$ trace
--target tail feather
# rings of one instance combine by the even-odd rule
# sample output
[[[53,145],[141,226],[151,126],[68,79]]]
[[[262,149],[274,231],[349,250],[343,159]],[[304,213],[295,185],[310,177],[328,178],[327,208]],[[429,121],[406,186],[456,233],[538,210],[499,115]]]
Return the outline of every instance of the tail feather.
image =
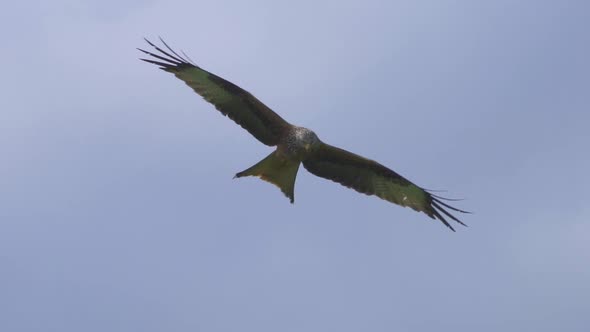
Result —
[[[275,185],[289,198],[291,203],[294,203],[294,189],[295,181],[300,162],[283,158],[275,151],[253,166],[235,175],[236,178],[248,176],[256,176]]]

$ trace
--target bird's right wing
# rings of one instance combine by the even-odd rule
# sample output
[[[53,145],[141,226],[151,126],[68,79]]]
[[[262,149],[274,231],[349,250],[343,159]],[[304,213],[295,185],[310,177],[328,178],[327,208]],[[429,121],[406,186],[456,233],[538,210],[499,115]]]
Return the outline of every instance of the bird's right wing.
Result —
[[[179,55],[174,51],[162,40],[162,42],[169,52],[155,45],[146,39],[147,43],[154,48],[154,53],[138,49],[152,58],[142,60],[157,65],[163,70],[171,73],[183,81],[207,101],[214,105],[216,109],[234,121],[249,132],[262,143],[271,146],[277,145],[282,135],[291,125],[247,91],[228,81],[195,65],[189,60]]]
[[[336,147],[321,142],[320,147],[307,159],[303,161],[304,167],[313,174],[333,181],[364,194],[377,196],[390,202],[403,206],[409,207],[419,212],[423,212],[434,219],[438,219],[453,231],[453,227],[446,220],[445,216],[463,225],[463,223],[444,208],[459,212],[468,213],[453,207],[441,201],[446,199],[432,194],[414,184],[390,169],[376,162]]]

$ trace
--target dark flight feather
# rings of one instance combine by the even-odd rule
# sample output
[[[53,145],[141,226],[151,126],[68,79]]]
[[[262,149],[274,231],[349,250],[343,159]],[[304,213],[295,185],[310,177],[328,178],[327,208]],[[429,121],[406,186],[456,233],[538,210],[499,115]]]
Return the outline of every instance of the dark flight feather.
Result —
[[[452,220],[464,226],[467,226],[450,212],[470,213],[451,206],[443,201],[458,201],[454,199],[442,197],[416,185],[392,170],[374,161],[333,146],[323,143],[302,161],[305,168],[313,174],[336,182],[364,194],[377,196],[392,203],[411,208],[424,213],[433,219],[438,220],[454,231],[448,219]],[[160,38],[165,50],[146,39],[147,43],[153,48],[152,52],[138,49],[149,57],[140,59],[155,65],[179,78],[223,114],[227,116],[249,132],[262,143],[271,146],[282,144],[294,127],[244,89],[218,76],[199,67],[182,51],[183,57],[172,49],[164,40]],[[293,189],[295,178],[300,160],[295,160],[288,168],[281,163],[271,163],[263,167],[260,163],[243,172],[238,173],[237,176],[254,175],[278,185],[293,203]]]
[[[310,157],[302,162],[304,167],[313,174],[333,181],[364,194],[377,196],[387,201],[425,213],[433,219],[437,219],[454,231],[454,229],[447,220],[445,216],[465,226],[466,225],[444,208],[463,213],[468,212],[452,207],[390,169],[376,162],[339,148],[323,143],[321,147]]]
[[[193,64],[178,54],[161,39],[167,51],[161,48],[146,39],[147,43],[155,49],[160,54],[138,49],[153,59],[140,59],[146,62],[157,65],[162,69],[173,74],[183,81],[206,100],[215,106],[218,111],[227,116],[249,132],[262,143],[271,146],[277,145],[285,132],[291,125],[247,91],[228,81]]]

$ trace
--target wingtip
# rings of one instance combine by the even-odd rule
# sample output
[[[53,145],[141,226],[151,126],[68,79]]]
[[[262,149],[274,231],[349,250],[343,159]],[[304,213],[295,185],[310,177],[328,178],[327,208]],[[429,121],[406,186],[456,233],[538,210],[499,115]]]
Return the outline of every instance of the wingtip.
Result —
[[[449,223],[446,217],[452,220],[465,227],[469,226],[467,225],[451,213],[444,208],[447,208],[456,212],[465,213],[469,213],[471,212],[464,211],[451,206],[445,203],[440,201],[439,199],[433,198],[431,202],[431,208],[429,213],[427,213],[431,218],[436,219],[440,221],[452,230],[455,231],[453,227]]]
[[[437,210],[433,208],[431,212],[431,213],[428,214],[432,219],[437,220],[438,220],[443,223],[446,227],[450,229],[451,231],[456,232],[456,231],[450,224]]]
[[[143,37],[144,41],[148,43],[150,46],[155,47],[156,47],[154,44],[145,37]]]
[[[149,52],[145,50],[140,48],[136,48],[136,49],[145,54],[148,54],[149,56]]]
[[[176,52],[160,37],[158,37],[164,46],[169,52],[159,47],[144,36],[143,40],[155,50],[150,51],[152,52],[139,48],[136,49],[154,59],[160,61],[150,62],[162,66],[163,63],[166,70],[175,67],[196,66],[190,61],[181,56]],[[143,60],[149,62],[151,61]]]
[[[439,199],[435,197],[433,198],[433,202],[435,202],[444,206],[445,207],[454,211],[466,214],[472,214],[472,212],[467,211],[460,209],[457,208],[443,202]]]

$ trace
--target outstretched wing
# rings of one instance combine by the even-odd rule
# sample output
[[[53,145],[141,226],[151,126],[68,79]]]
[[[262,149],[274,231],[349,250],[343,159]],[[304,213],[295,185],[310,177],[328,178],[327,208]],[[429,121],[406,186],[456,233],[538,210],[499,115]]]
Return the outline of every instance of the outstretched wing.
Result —
[[[280,138],[290,124],[248,92],[234,84],[193,64],[186,56],[182,57],[174,51],[161,39],[168,52],[155,45],[146,39],[147,43],[154,48],[155,52],[149,52],[141,49],[137,49],[151,57],[151,59],[140,59],[159,66],[163,70],[171,73],[183,81],[207,101],[214,105],[216,109],[234,121],[249,132],[256,138],[266,145],[273,146],[279,142]]]
[[[454,228],[446,221],[445,216],[465,226],[461,221],[451,214],[444,208],[463,213],[469,213],[455,208],[441,201],[445,199],[428,192],[386,167],[376,162],[336,147],[321,142],[321,145],[311,157],[303,161],[304,167],[310,172],[318,176],[334,181],[359,192],[369,195],[375,195],[387,201],[425,213],[433,219],[438,219],[454,232]]]

